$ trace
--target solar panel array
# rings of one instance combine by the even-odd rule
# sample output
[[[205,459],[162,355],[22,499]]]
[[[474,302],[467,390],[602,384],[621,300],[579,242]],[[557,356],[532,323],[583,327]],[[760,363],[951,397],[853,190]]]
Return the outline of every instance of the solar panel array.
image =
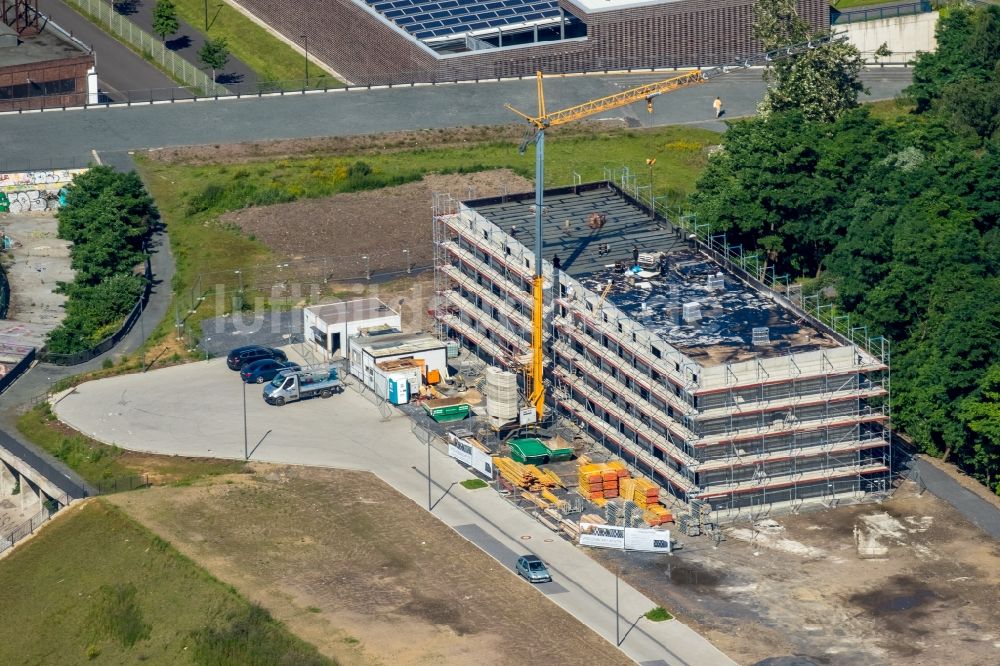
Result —
[[[382,1],[364,0],[374,9],[418,39],[425,39],[488,29],[502,29],[507,26],[558,17],[560,12],[556,0],[386,0]]]

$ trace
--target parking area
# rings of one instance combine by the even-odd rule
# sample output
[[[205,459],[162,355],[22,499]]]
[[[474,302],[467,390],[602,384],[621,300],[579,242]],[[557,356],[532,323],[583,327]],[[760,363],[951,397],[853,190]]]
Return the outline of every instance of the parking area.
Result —
[[[422,507],[432,503],[435,516],[487,552],[499,556],[532,551],[551,565],[555,581],[537,589],[606,639],[615,640],[615,577],[581,550],[563,540],[491,491],[467,492],[457,484],[472,474],[433,447],[429,449],[411,430],[411,421],[395,410],[386,421],[375,404],[352,388],[327,400],[313,399],[273,408],[262,401],[260,386],[247,386],[219,359],[88,382],[55,398],[53,409],[61,420],[96,439],[126,448],[160,454],[243,459],[245,450],[253,461],[309,465],[371,471]],[[728,664],[733,662],[682,622],[651,623],[641,619],[621,646],[626,655],[639,662],[671,664]],[[630,586],[620,586],[621,624],[630,624],[656,604]],[[244,436],[244,395],[246,400],[246,440]],[[510,570],[514,562],[500,562]]]

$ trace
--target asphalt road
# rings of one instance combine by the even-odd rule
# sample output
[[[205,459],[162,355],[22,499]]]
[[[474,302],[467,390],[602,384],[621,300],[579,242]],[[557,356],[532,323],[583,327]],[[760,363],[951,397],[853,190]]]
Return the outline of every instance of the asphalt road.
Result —
[[[171,99],[171,92],[178,98],[192,96],[182,89],[174,90],[177,84],[151,64],[100,29],[60,0],[38,0],[39,11],[48,16],[63,28],[94,49],[97,55],[98,78],[102,89],[114,99],[125,99],[124,91],[146,91],[141,94],[135,93],[137,99],[151,95],[156,99]]]
[[[0,135],[4,136],[3,169],[30,168],[31,163],[60,165],[88,161],[91,150],[114,152],[172,146],[375,133],[391,131],[507,124],[518,120],[503,105],[508,102],[529,112],[536,105],[534,80],[367,90],[363,89],[278,97],[179,103],[24,114],[0,115]],[[641,104],[596,116],[600,119],[623,119],[632,126],[689,124],[722,130],[725,124],[715,120],[711,104],[717,95],[723,99],[728,119],[752,114],[764,88],[759,70],[736,73],[660,98],[650,119]],[[553,77],[546,82],[546,100],[549,108],[561,108],[664,77],[644,75]],[[893,98],[910,83],[911,70],[898,68],[868,70],[863,77],[873,99]]]
[[[916,457],[910,464],[912,470],[916,471],[919,476],[919,481],[933,494],[951,504],[964,517],[995,539],[1000,539],[1000,512],[996,507],[962,486],[948,475],[926,461]]]
[[[163,454],[244,459],[242,399],[245,391],[251,460],[368,470],[421,506],[433,505],[433,514],[509,567],[510,553],[534,552],[550,565],[556,584],[539,586],[538,590],[610,641],[615,641],[614,576],[574,545],[562,539],[491,490],[467,491],[458,484],[469,477],[468,471],[436,448],[430,448],[430,489],[427,474],[428,447],[411,431],[411,421],[394,409],[391,420],[380,421],[378,408],[352,388],[328,400],[314,399],[271,408],[262,401],[259,385],[246,388],[222,358],[134,375],[121,376],[84,384],[57,402],[55,409],[60,418],[89,436],[130,449]],[[624,653],[639,663],[709,666],[734,663],[689,627],[677,621],[655,623],[639,620],[620,646]],[[620,593],[623,624],[626,628],[656,603],[624,583]]]

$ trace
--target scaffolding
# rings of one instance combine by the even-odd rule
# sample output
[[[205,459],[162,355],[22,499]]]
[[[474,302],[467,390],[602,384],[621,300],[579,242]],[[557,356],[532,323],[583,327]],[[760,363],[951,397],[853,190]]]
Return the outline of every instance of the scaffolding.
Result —
[[[545,315],[547,376],[557,408],[601,444],[663,485],[677,502],[708,502],[722,518],[781,504],[796,507],[807,501],[832,502],[886,491],[891,470],[889,343],[822,302],[820,296],[805,296],[753,253],[727,243],[725,236],[663,207],[656,210],[671,222],[671,232],[690,241],[703,258],[714,265],[707,286],[712,291],[741,288],[755,291],[830,338],[826,347],[784,353],[774,348],[773,329],[757,325],[746,343],[762,355],[737,362],[702,365],[575,278],[546,264],[543,271],[547,284]],[[447,196],[434,196],[435,287],[437,324],[502,368],[522,369],[530,335],[532,253],[475,209],[475,202],[460,204]],[[633,205],[641,205],[634,175],[623,170],[609,173],[607,187]],[[698,302],[684,303],[683,320],[711,317]],[[577,182],[574,191],[588,187]]]

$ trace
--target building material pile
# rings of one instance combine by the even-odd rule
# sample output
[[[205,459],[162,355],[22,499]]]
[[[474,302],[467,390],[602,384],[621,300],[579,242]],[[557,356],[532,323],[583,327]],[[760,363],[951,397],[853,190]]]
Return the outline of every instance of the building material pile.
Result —
[[[555,473],[540,469],[534,465],[520,463],[510,458],[502,457],[494,457],[493,461],[502,478],[514,486],[534,491],[538,491],[547,488],[562,487],[562,481]]]
[[[600,499],[607,499],[619,496],[619,485],[620,479],[627,479],[629,474],[623,462],[614,461],[607,463],[592,463],[579,466],[579,491],[582,496],[595,502]]]

